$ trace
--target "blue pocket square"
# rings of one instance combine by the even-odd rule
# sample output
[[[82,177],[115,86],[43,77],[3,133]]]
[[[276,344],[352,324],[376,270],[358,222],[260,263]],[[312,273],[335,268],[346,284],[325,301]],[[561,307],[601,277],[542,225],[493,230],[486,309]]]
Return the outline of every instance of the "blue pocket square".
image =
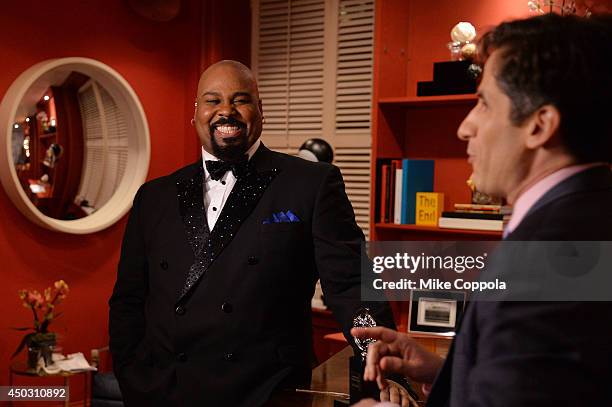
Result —
[[[288,210],[284,212],[273,213],[271,218],[264,219],[262,223],[264,224],[279,223],[291,223],[300,222],[300,220],[292,211]]]

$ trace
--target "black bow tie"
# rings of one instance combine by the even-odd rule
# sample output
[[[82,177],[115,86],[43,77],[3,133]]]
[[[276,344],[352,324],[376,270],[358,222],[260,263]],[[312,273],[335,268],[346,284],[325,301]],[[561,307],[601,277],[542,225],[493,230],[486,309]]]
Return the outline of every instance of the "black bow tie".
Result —
[[[248,156],[244,155],[240,161],[236,162],[217,161],[209,160],[205,161],[206,168],[209,172],[210,176],[213,180],[218,180],[222,178],[227,171],[231,171],[237,179],[247,174],[249,169],[249,163]]]

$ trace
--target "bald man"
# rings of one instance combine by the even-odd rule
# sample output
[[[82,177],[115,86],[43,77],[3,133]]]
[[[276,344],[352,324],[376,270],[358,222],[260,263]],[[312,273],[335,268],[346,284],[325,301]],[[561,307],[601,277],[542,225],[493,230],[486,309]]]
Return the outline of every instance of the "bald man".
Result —
[[[347,336],[355,313],[360,306],[360,245],[364,236],[357,225],[338,167],[323,163],[314,163],[268,150],[259,139],[262,130],[263,110],[255,79],[248,68],[236,61],[222,61],[208,68],[199,81],[193,122],[202,144],[202,160],[165,177],[145,183],[136,195],[124,237],[116,284],[110,302],[110,344],[115,369],[127,406],[202,406],[206,405],[259,406],[283,389],[309,383],[312,364],[311,313],[310,302],[316,281],[319,277],[328,303]],[[386,304],[369,304],[380,323],[393,327],[391,315]]]

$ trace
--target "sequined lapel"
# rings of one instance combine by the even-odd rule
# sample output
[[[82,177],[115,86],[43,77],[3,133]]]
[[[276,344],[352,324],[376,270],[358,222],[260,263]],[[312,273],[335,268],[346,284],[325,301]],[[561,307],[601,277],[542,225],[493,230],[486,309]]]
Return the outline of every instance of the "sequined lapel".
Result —
[[[249,215],[255,207],[263,194],[278,172],[278,169],[274,168],[258,171],[255,165],[248,175],[238,180],[231,192],[208,239],[203,240],[194,236],[190,238],[191,231],[201,231],[195,235],[201,235],[203,230],[208,231],[205,221],[205,214],[202,202],[201,203],[200,219],[198,221],[195,213],[184,220],[188,230],[188,236],[195,250],[195,260],[189,271],[185,284],[179,296],[179,301],[183,299],[189,292],[223,250],[229,244],[243,222]],[[202,191],[202,176],[200,172],[200,192]],[[203,194],[200,193],[200,201],[203,200]],[[193,208],[187,203],[187,208]]]
[[[194,262],[191,266],[187,276],[187,280],[186,285],[190,280],[192,275],[196,275],[201,267],[205,262],[207,253],[204,248],[209,239],[209,231],[205,214],[203,200],[203,169],[202,164],[200,161],[197,165],[197,169],[194,175],[177,181],[177,192],[179,203],[179,210],[185,229],[186,236],[194,255]]]
[[[187,238],[193,250],[195,257],[202,251],[205,241],[208,237],[209,232],[203,204],[203,172],[202,163],[199,161],[197,172],[191,177],[177,181],[177,189],[180,213],[185,227]]]

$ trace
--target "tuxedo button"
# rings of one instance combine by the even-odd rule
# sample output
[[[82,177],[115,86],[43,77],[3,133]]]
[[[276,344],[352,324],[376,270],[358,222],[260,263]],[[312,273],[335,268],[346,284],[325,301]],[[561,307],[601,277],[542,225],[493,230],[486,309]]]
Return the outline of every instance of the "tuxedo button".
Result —
[[[221,309],[226,313],[230,313],[233,311],[233,307],[231,303],[226,302],[222,304]]]
[[[259,258],[252,256],[248,258],[248,264],[250,265],[254,265],[258,264],[259,260]]]
[[[180,362],[186,362],[188,358],[186,353],[179,353],[177,356],[177,360]]]
[[[164,259],[162,259],[160,263],[160,267],[164,270],[167,270],[169,265],[168,266],[168,262]]]
[[[231,361],[235,358],[234,357],[233,353],[229,352],[224,355],[224,359],[227,361]]]
[[[181,305],[180,305],[176,307],[175,312],[178,315],[184,315],[186,313],[186,309]]]

